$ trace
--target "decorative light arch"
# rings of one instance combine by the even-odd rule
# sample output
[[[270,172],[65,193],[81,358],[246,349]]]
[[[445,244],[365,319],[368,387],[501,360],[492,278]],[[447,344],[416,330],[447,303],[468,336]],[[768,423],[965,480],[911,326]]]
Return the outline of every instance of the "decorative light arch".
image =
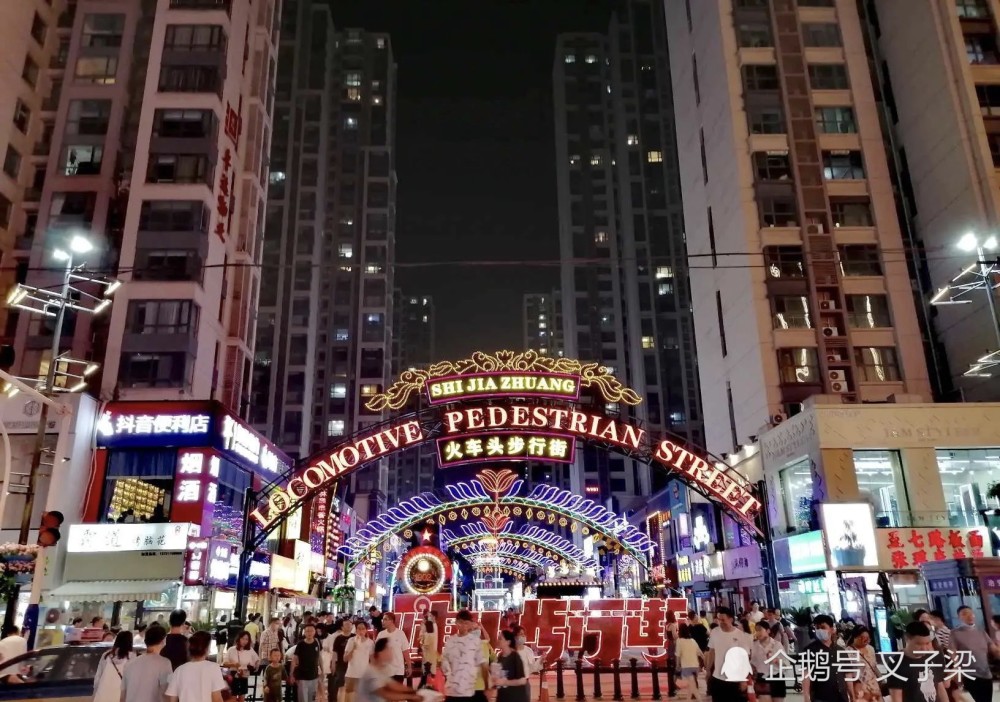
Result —
[[[481,559],[495,557],[499,558],[508,557],[520,560],[538,567],[546,568],[551,566],[556,568],[562,564],[556,559],[538,551],[525,550],[513,543],[502,543],[495,549],[489,549],[482,547],[477,547],[472,544],[466,544],[466,548],[461,551],[461,555],[474,564]]]
[[[495,570],[508,571],[508,574],[516,574],[517,577],[523,577],[539,566],[519,556],[508,555],[497,557],[490,557],[485,555],[471,561],[473,569],[478,570]]]
[[[572,542],[559,534],[529,523],[524,523],[515,531],[513,524],[507,524],[499,534],[500,544],[513,543],[531,550],[542,549],[553,554],[561,560],[578,565],[582,568],[597,567],[596,562]],[[446,528],[441,531],[441,544],[461,548],[468,544],[478,544],[491,535],[486,527],[480,523],[469,523],[460,525],[461,535]]]

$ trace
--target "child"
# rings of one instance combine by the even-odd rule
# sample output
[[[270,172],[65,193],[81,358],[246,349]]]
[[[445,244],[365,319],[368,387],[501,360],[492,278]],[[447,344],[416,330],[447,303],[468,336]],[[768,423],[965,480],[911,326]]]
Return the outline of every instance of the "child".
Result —
[[[280,649],[272,649],[269,654],[269,662],[264,672],[264,702],[280,702],[282,698],[282,683],[287,677]]]

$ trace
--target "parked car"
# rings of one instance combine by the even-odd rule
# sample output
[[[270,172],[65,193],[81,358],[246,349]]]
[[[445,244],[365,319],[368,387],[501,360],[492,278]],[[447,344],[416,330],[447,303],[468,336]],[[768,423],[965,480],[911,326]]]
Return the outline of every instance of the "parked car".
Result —
[[[50,647],[34,650],[13,659],[1,667],[6,674],[0,682],[0,700],[36,700],[40,702],[55,700],[62,702],[86,702],[93,698],[93,682],[101,656],[110,648],[107,644]]]

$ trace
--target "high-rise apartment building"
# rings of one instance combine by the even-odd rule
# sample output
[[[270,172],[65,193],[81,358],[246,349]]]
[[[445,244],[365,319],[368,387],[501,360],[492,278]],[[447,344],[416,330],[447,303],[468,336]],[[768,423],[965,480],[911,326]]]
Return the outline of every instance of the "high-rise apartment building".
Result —
[[[1000,233],[1000,113],[1000,50],[997,43],[1000,3],[995,0],[880,0],[865,5],[868,37],[881,85],[894,150],[907,171],[902,179],[907,221],[926,254],[929,283],[923,292],[927,299],[978,258],[975,249],[963,251],[956,246],[966,233],[975,232],[981,244]],[[936,306],[935,325],[944,348],[950,380],[957,391],[946,399],[1000,401],[1000,382],[996,368],[966,374],[982,355],[998,351],[1000,333],[985,288],[962,295],[967,304]],[[994,248],[984,252],[989,260],[995,260],[999,252]]]
[[[42,120],[43,105],[53,87],[52,77],[65,65],[68,26],[73,16],[66,8],[66,0],[26,0],[5,6],[0,38],[4,59],[0,64],[0,103],[7,118],[0,125],[0,151],[3,155],[3,166],[0,175],[0,259],[4,270],[0,285],[5,291],[14,280],[12,252],[17,248],[27,249],[37,228],[37,191],[33,189],[36,164],[43,163],[48,154],[51,141],[51,124]],[[0,328],[5,328],[4,337],[13,337],[18,319],[5,308],[0,313]],[[26,274],[26,263],[17,274],[22,282]]]
[[[91,387],[105,398],[145,400],[213,399],[242,414],[248,405],[266,187],[278,26],[275,1],[173,0],[137,3],[78,0],[69,32],[59,39],[66,69],[51,72],[52,91],[40,110],[49,152],[30,180],[39,204],[32,237],[25,237],[22,251],[32,267],[27,282],[40,286],[54,285],[62,274],[43,270],[52,267],[51,254],[71,233],[83,232],[97,248],[82,261],[90,268],[114,273],[125,283],[116,294],[110,318],[68,314],[61,345],[76,358],[100,360],[103,372]],[[16,336],[22,375],[34,375],[47,366],[53,328],[44,317],[22,315]]]
[[[851,0],[741,0],[720,2],[666,1],[666,9],[687,245],[692,262],[691,297],[695,316],[708,449],[728,453],[766,426],[798,411],[801,401],[814,394],[836,395],[844,402],[877,402],[905,394],[930,400],[931,390],[908,268],[908,248],[904,246],[857,4]]]
[[[260,328],[261,352],[256,359],[255,424],[294,454],[306,456],[383,418],[364,407],[369,397],[381,391],[391,376],[392,303],[396,180],[393,159],[395,68],[388,36],[355,30],[334,31],[326,2],[285,1],[282,23],[288,28],[280,51],[277,114],[271,180],[276,187],[268,208],[265,238],[267,250]],[[374,496],[373,510],[384,504],[388,470],[381,464],[354,474],[354,493]]]
[[[557,290],[550,293],[529,293],[524,295],[523,304],[523,349],[535,351],[542,355],[557,357],[563,356],[561,300],[561,292]]]
[[[643,394],[644,403],[629,412],[655,429],[666,430],[700,445],[703,433],[689,292],[680,185],[674,140],[675,122],[662,3],[651,0],[623,0],[618,5],[607,34],[565,34],[558,39],[554,71],[557,170],[562,268],[561,288],[564,355],[609,366],[621,380]],[[582,452],[582,480],[599,485],[601,498],[634,496],[649,493],[652,486],[646,466],[586,450]]]

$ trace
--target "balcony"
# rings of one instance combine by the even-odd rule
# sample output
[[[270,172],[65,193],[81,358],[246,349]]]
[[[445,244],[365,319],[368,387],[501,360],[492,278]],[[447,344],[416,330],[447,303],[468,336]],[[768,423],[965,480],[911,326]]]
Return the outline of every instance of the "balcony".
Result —
[[[26,188],[24,192],[23,201],[27,203],[39,203],[42,195],[42,190],[39,188]]]
[[[169,7],[171,9],[202,10],[220,10],[225,11],[229,15],[231,11],[231,0],[170,0]]]
[[[38,142],[33,146],[32,153],[35,156],[48,156],[52,145],[51,142]]]

